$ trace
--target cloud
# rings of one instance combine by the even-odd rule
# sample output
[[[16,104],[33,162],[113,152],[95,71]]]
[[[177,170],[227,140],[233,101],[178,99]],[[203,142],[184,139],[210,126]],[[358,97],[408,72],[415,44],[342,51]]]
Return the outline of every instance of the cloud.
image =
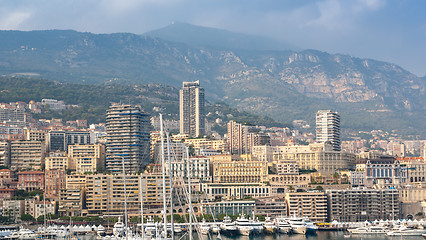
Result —
[[[7,30],[11,30],[20,29],[23,24],[33,16],[33,12],[28,10],[18,10],[18,11],[7,13],[3,12],[1,15],[4,17],[0,17],[0,29]]]
[[[338,31],[350,28],[354,25],[358,18],[361,18],[365,12],[373,11],[377,11],[382,8],[385,4],[385,0],[365,0],[349,1],[327,0],[315,2],[316,13],[317,11],[317,16],[306,23],[306,26],[313,27],[319,27],[331,31]]]

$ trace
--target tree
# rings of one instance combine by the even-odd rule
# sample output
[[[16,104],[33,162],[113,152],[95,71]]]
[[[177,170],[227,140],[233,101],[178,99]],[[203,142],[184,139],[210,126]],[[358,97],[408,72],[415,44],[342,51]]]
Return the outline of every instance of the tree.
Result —
[[[315,189],[315,190],[322,191],[323,191],[323,187],[321,186],[317,186]]]
[[[20,217],[21,220],[24,221],[34,221],[35,219],[32,215],[28,214],[22,214]]]

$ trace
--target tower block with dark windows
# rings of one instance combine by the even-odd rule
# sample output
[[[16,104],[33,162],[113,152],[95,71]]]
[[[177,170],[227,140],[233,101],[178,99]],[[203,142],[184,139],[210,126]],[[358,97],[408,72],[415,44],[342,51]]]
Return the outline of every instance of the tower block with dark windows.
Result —
[[[183,86],[179,93],[180,95],[180,134],[186,134],[191,137],[197,137],[205,134],[205,107],[204,92],[204,88],[200,87],[199,81],[193,82],[183,82]]]
[[[122,160],[124,157],[125,169],[126,173],[134,173],[143,169],[141,168],[148,163],[150,159],[150,132],[151,128],[150,117],[147,113],[143,112],[139,106],[125,105],[112,105],[107,111],[106,117],[107,137],[106,169],[113,173],[122,173]]]
[[[336,112],[329,110],[319,110],[316,114],[316,138],[318,143],[329,142],[333,147],[333,151],[341,151],[340,126],[340,115]]]

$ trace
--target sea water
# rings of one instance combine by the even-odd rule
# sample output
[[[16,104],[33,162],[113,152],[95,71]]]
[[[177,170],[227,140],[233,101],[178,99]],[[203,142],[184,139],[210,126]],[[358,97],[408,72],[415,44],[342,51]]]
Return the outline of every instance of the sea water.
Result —
[[[370,235],[354,234],[349,237],[344,237],[349,233],[340,231],[319,231],[314,235],[291,234],[289,235],[285,234],[265,235],[241,236],[229,237],[221,235],[222,240],[307,240],[305,239],[314,240],[348,240],[346,239],[353,240],[394,240],[405,239],[410,240],[423,239],[423,236],[388,236],[385,234],[372,234]],[[217,240],[217,235],[211,235],[211,237],[203,236],[202,239],[205,240]],[[194,239],[200,240],[198,238],[194,233]],[[177,235],[174,240],[178,240],[180,239]],[[185,237],[182,238],[185,239]]]

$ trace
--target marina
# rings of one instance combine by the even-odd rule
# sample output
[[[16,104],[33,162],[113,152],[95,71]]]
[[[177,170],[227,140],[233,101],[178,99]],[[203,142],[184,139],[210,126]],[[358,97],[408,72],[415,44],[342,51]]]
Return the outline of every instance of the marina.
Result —
[[[233,222],[229,216],[225,217],[223,222],[209,223],[204,220],[199,223],[174,224],[172,234],[172,228],[170,224],[167,225],[168,238],[174,235],[179,239],[243,239],[247,238],[254,239],[343,239],[415,239],[421,239],[426,233],[425,227],[426,222],[422,221],[401,220],[393,221],[382,221],[351,223],[338,223],[337,228],[332,228],[326,229],[319,227],[308,219],[294,216],[290,217],[282,217],[275,219],[268,218],[263,222],[242,215]],[[106,228],[101,225],[87,225],[61,226],[53,225],[46,228],[41,226],[31,226],[31,229],[22,227],[17,230],[15,225],[9,228],[3,227],[0,233],[0,239],[97,239],[101,240],[114,239],[128,239],[132,240],[143,239],[164,239],[164,223],[150,221],[144,224],[142,232],[140,224],[130,227],[126,229],[121,219],[111,228]],[[345,225],[348,229],[340,227]]]

